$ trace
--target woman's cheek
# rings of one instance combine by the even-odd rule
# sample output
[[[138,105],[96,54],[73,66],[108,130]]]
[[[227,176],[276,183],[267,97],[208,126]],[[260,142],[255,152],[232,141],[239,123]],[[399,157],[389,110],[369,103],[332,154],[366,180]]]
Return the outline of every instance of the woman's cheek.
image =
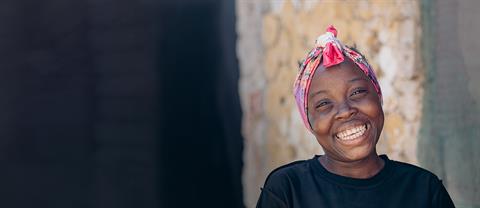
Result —
[[[363,112],[369,117],[375,121],[375,124],[379,131],[383,128],[384,116],[383,110],[381,105],[377,100],[373,99],[369,99],[362,105],[363,107]]]
[[[320,135],[328,134],[330,127],[329,119],[328,118],[328,114],[325,114],[321,112],[316,112],[313,118],[312,122],[313,128],[316,133]]]
[[[378,98],[372,95],[370,95],[364,99],[360,100],[358,103],[358,107],[362,109],[362,111],[371,117],[375,117],[383,115],[383,111],[381,105],[377,100],[378,100]]]

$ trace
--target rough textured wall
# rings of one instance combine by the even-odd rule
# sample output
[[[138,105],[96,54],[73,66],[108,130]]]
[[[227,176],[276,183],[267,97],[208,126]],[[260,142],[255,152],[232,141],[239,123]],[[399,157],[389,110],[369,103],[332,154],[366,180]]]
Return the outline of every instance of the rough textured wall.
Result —
[[[339,39],[348,45],[355,45],[369,59],[377,74],[384,93],[384,110],[386,114],[385,126],[378,147],[379,153],[387,153],[392,159],[416,163],[416,150],[417,136],[421,114],[423,73],[420,59],[419,44],[420,30],[419,5],[417,1],[394,0],[337,1],[329,0],[320,1],[280,0],[237,0],[237,14],[238,52],[241,75],[240,90],[244,115],[243,124],[243,133],[245,140],[243,183],[247,207],[253,207],[266,176],[274,168],[294,160],[311,158],[315,154],[322,154],[321,148],[304,127],[296,108],[292,93],[292,87],[299,63],[313,46],[315,38],[323,33],[329,24],[335,25],[339,32]]]

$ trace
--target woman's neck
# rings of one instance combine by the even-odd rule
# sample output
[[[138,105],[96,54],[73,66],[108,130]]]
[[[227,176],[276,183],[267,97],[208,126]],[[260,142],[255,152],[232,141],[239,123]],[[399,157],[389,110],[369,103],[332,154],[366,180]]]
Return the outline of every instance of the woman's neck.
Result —
[[[364,159],[352,162],[345,162],[336,160],[325,155],[321,157],[319,157],[319,161],[325,169],[335,174],[347,177],[354,178],[363,179],[370,178],[377,174],[385,165],[385,160],[381,159],[376,153]]]

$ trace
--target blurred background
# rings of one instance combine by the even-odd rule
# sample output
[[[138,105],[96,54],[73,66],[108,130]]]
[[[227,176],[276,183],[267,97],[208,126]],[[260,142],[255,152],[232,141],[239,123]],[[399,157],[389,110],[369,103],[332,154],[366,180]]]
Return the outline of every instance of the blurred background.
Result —
[[[268,173],[280,165],[296,160],[308,159],[323,152],[314,137],[305,129],[294,104],[292,87],[299,63],[313,45],[315,39],[330,23],[337,27],[339,39],[349,45],[355,45],[367,58],[376,71],[384,94],[385,125],[377,150],[395,160],[412,163],[432,171],[441,178],[458,207],[480,207],[480,137],[480,58],[480,42],[478,38],[480,31],[480,2],[475,0],[171,0],[113,1],[109,0],[63,1],[2,0],[0,4],[0,158],[0,207],[96,208],[211,207],[253,207]]]

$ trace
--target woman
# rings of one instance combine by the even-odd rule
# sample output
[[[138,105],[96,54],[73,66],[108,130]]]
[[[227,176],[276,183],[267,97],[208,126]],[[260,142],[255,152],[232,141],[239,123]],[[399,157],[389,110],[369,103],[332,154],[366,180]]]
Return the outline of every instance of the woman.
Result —
[[[454,207],[453,203],[441,181],[432,173],[416,166],[391,160],[385,155],[377,155],[376,146],[383,127],[384,119],[381,90],[374,73],[364,57],[356,51],[342,44],[336,37],[336,30],[331,25],[325,34],[318,38],[315,47],[309,54],[300,68],[295,85],[295,98],[306,127],[312,132],[326,154],[304,161],[299,161],[277,168],[268,176],[257,204],[257,208],[286,208],[297,207],[301,208],[338,207],[358,208],[363,207],[373,208],[378,207]]]

